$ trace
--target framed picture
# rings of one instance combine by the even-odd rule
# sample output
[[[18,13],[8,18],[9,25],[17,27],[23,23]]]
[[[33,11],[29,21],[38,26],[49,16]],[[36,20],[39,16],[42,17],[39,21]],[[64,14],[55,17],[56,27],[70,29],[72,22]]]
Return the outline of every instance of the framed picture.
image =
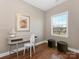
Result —
[[[29,31],[30,29],[30,17],[29,16],[25,16],[20,14],[17,14],[17,31]]]

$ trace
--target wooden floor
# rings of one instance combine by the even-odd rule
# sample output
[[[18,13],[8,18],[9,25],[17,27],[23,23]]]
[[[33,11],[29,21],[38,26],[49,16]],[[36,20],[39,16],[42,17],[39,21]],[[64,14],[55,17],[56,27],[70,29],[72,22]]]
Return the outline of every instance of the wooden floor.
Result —
[[[20,53],[19,51],[19,55],[18,59],[56,59],[56,56],[60,56],[61,58],[62,59],[79,59],[79,54],[71,54],[70,52],[64,53],[62,53],[58,51],[54,48],[50,48],[46,45],[48,44],[43,44],[36,47],[36,53],[34,55],[34,52],[32,58],[29,57],[29,51],[26,51],[26,54],[24,56],[21,51]],[[17,59],[16,54],[15,54],[1,58],[0,59]]]

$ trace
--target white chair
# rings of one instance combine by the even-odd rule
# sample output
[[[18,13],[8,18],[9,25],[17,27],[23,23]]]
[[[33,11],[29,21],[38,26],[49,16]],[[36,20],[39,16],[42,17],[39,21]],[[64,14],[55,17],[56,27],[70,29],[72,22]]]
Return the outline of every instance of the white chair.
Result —
[[[30,57],[32,57],[32,48],[33,46],[33,50],[35,54],[35,35],[33,33],[30,38],[30,42],[24,44],[24,55],[25,53],[26,46],[27,47],[31,48],[30,49]]]

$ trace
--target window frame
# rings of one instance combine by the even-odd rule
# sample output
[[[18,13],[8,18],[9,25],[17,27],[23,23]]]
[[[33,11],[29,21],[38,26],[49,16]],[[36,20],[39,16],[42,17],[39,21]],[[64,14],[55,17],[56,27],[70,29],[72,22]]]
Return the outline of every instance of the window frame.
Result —
[[[67,39],[68,35],[68,17],[67,18],[67,27],[66,32],[67,30],[66,35],[58,35],[53,33],[53,28],[54,26],[52,24],[53,17],[58,16],[60,16],[66,13],[68,14],[66,15],[69,16],[68,13],[68,11],[64,11],[64,12],[59,13],[52,16],[51,17],[51,35],[54,36],[62,37],[66,37]]]

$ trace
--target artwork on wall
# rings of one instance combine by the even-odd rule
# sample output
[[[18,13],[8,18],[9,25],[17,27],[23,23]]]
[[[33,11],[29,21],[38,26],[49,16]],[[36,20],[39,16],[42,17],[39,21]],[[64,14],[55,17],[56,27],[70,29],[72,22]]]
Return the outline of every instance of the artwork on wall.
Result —
[[[29,16],[25,16],[20,14],[17,14],[17,31],[29,31],[30,29],[30,17]]]

